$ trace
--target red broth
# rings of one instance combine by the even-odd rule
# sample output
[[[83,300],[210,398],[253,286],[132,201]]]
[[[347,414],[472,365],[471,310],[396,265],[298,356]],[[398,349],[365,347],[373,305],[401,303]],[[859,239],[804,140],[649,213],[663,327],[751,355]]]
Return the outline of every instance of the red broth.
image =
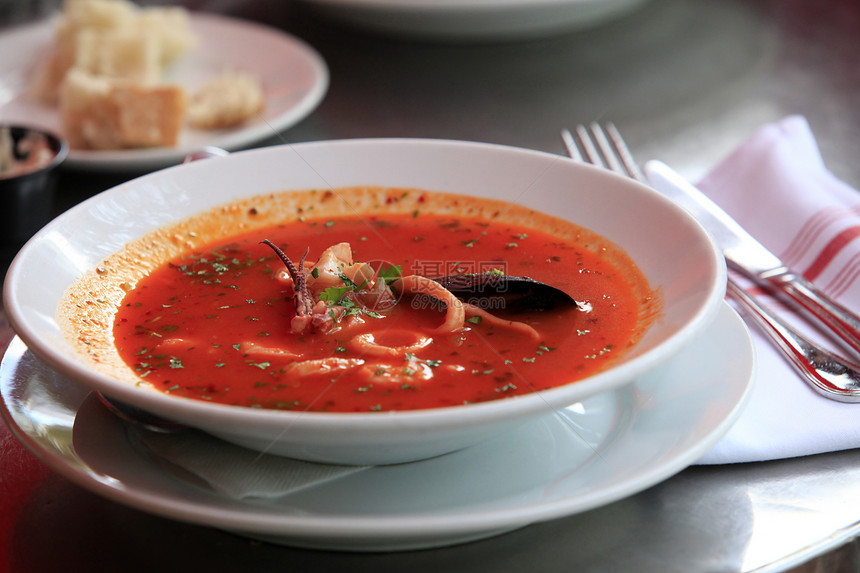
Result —
[[[348,217],[292,222],[247,233],[178,257],[143,278],[126,296],[114,319],[114,340],[122,359],[144,380],[167,394],[248,407],[337,412],[364,412],[437,408],[499,399],[563,385],[603,369],[635,343],[642,330],[644,280],[635,268],[619,268],[595,252],[535,229],[506,223],[438,215],[385,214],[366,218]],[[265,238],[282,247],[296,262],[309,247],[308,260],[315,260],[327,246],[349,241],[356,261],[381,261],[402,267],[403,274],[433,276],[498,269],[510,275],[527,276],[561,288],[582,303],[579,307],[509,317],[530,324],[541,334],[535,341],[518,332],[482,323],[468,322],[462,331],[433,336],[428,346],[392,359],[369,358],[350,346],[351,337],[372,332],[380,342],[395,346],[442,323],[442,312],[403,299],[393,308],[347,332],[292,335],[289,321],[295,313],[292,289],[274,278],[284,266],[268,247],[259,243]],[[331,358],[365,360],[361,369],[319,371],[299,376],[289,370],[297,360]]]

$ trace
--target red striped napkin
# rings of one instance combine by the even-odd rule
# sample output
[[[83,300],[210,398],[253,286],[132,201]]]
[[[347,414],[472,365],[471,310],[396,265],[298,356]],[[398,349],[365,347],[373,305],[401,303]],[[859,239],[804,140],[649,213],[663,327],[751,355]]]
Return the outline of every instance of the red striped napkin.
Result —
[[[791,267],[854,312],[860,312],[860,193],[835,177],[825,166],[808,122],[801,116],[790,116],[776,123],[762,127],[700,182],[699,187],[761,242]],[[842,404],[821,397],[805,384],[765,337],[753,325],[752,332],[756,349],[756,379],[751,399],[740,418],[725,437],[698,462],[707,464],[758,461],[793,457],[860,447],[860,404]],[[780,312],[786,308],[772,299],[764,298],[763,302]],[[792,322],[801,330],[817,338],[813,331],[800,322]]]

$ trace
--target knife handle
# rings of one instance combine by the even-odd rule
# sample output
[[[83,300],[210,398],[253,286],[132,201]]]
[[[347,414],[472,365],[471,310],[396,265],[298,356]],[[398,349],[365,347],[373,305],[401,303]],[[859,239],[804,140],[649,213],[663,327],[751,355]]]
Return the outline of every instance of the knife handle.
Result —
[[[860,366],[838,357],[805,337],[764,306],[730,279],[727,285],[727,294],[736,301],[744,314],[752,318],[777,347],[783,350],[786,357],[802,376],[803,380],[814,390],[824,397],[841,402],[850,403],[860,402]]]
[[[860,318],[845,307],[829,298],[809,281],[791,272],[787,272],[764,278],[765,282],[785,294],[827,327],[856,352],[860,355]]]

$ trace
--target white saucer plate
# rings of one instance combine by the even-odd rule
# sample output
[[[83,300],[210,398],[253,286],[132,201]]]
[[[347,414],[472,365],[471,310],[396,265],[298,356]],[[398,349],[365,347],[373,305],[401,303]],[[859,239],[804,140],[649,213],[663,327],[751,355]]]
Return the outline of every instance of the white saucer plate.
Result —
[[[647,0],[303,0],[324,15],[352,26],[388,35],[447,41],[476,41],[517,40],[541,37],[592,27],[622,16],[638,8]]]
[[[1,412],[15,435],[53,469],[76,483],[117,502],[172,519],[209,526],[268,541],[300,547],[360,551],[402,550],[443,546],[483,538],[531,524],[575,514],[630,496],[674,475],[697,460],[729,429],[743,409],[751,389],[754,358],[750,336],[742,321],[725,302],[716,320],[675,358],[626,386],[594,397],[472,447],[422,462],[370,468],[275,498],[231,498],[182,479],[132,443],[127,426],[88,395],[88,391],[49,369],[34,357],[20,339],[14,339],[0,365]]]
[[[212,14],[191,13],[190,26],[199,39],[198,45],[170,69],[167,79],[186,86],[191,93],[223,71],[240,71],[249,73],[261,79],[267,104],[262,114],[235,128],[215,130],[184,128],[177,147],[115,150],[71,150],[66,162],[68,166],[104,171],[145,171],[180,163],[185,155],[206,146],[215,146],[230,150],[238,149],[270,137],[296,124],[312,112],[323,99],[329,84],[329,72],[324,60],[315,50],[297,38],[270,27]],[[62,134],[61,122],[57,108],[35,101],[29,92],[33,70],[53,41],[53,21],[45,21],[0,33],[0,120],[38,126]]]

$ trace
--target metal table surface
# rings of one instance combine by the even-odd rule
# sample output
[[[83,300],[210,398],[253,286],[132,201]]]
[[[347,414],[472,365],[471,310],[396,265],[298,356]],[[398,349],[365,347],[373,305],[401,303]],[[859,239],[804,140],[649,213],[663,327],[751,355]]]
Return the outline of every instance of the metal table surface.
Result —
[[[323,55],[331,70],[331,88],[319,108],[300,124],[259,144],[359,137],[401,136],[480,140],[562,153],[558,130],[584,122],[609,118],[618,124],[639,159],[661,158],[695,180],[761,124],[795,113],[807,116],[829,168],[849,184],[860,187],[860,41],[860,5],[853,0],[652,0],[636,12],[596,28],[525,41],[468,43],[423,42],[368,34],[331,23],[303,4],[273,1],[189,0],[184,3],[193,10],[214,11],[271,24],[303,38]],[[442,549],[388,554],[358,554],[300,550],[255,542],[226,533],[148,515],[99,498],[45,469],[0,427],[0,512],[7,567],[16,572],[106,570],[230,570],[475,571],[764,571],[858,571],[860,562],[854,539],[860,532],[860,450],[772,462],[709,467],[694,466],[642,493],[586,513],[530,526],[496,538]],[[136,174],[96,174],[62,171],[56,212]],[[56,7],[57,1],[0,0],[0,26],[8,27],[42,17]],[[13,335],[3,319],[2,343]]]

